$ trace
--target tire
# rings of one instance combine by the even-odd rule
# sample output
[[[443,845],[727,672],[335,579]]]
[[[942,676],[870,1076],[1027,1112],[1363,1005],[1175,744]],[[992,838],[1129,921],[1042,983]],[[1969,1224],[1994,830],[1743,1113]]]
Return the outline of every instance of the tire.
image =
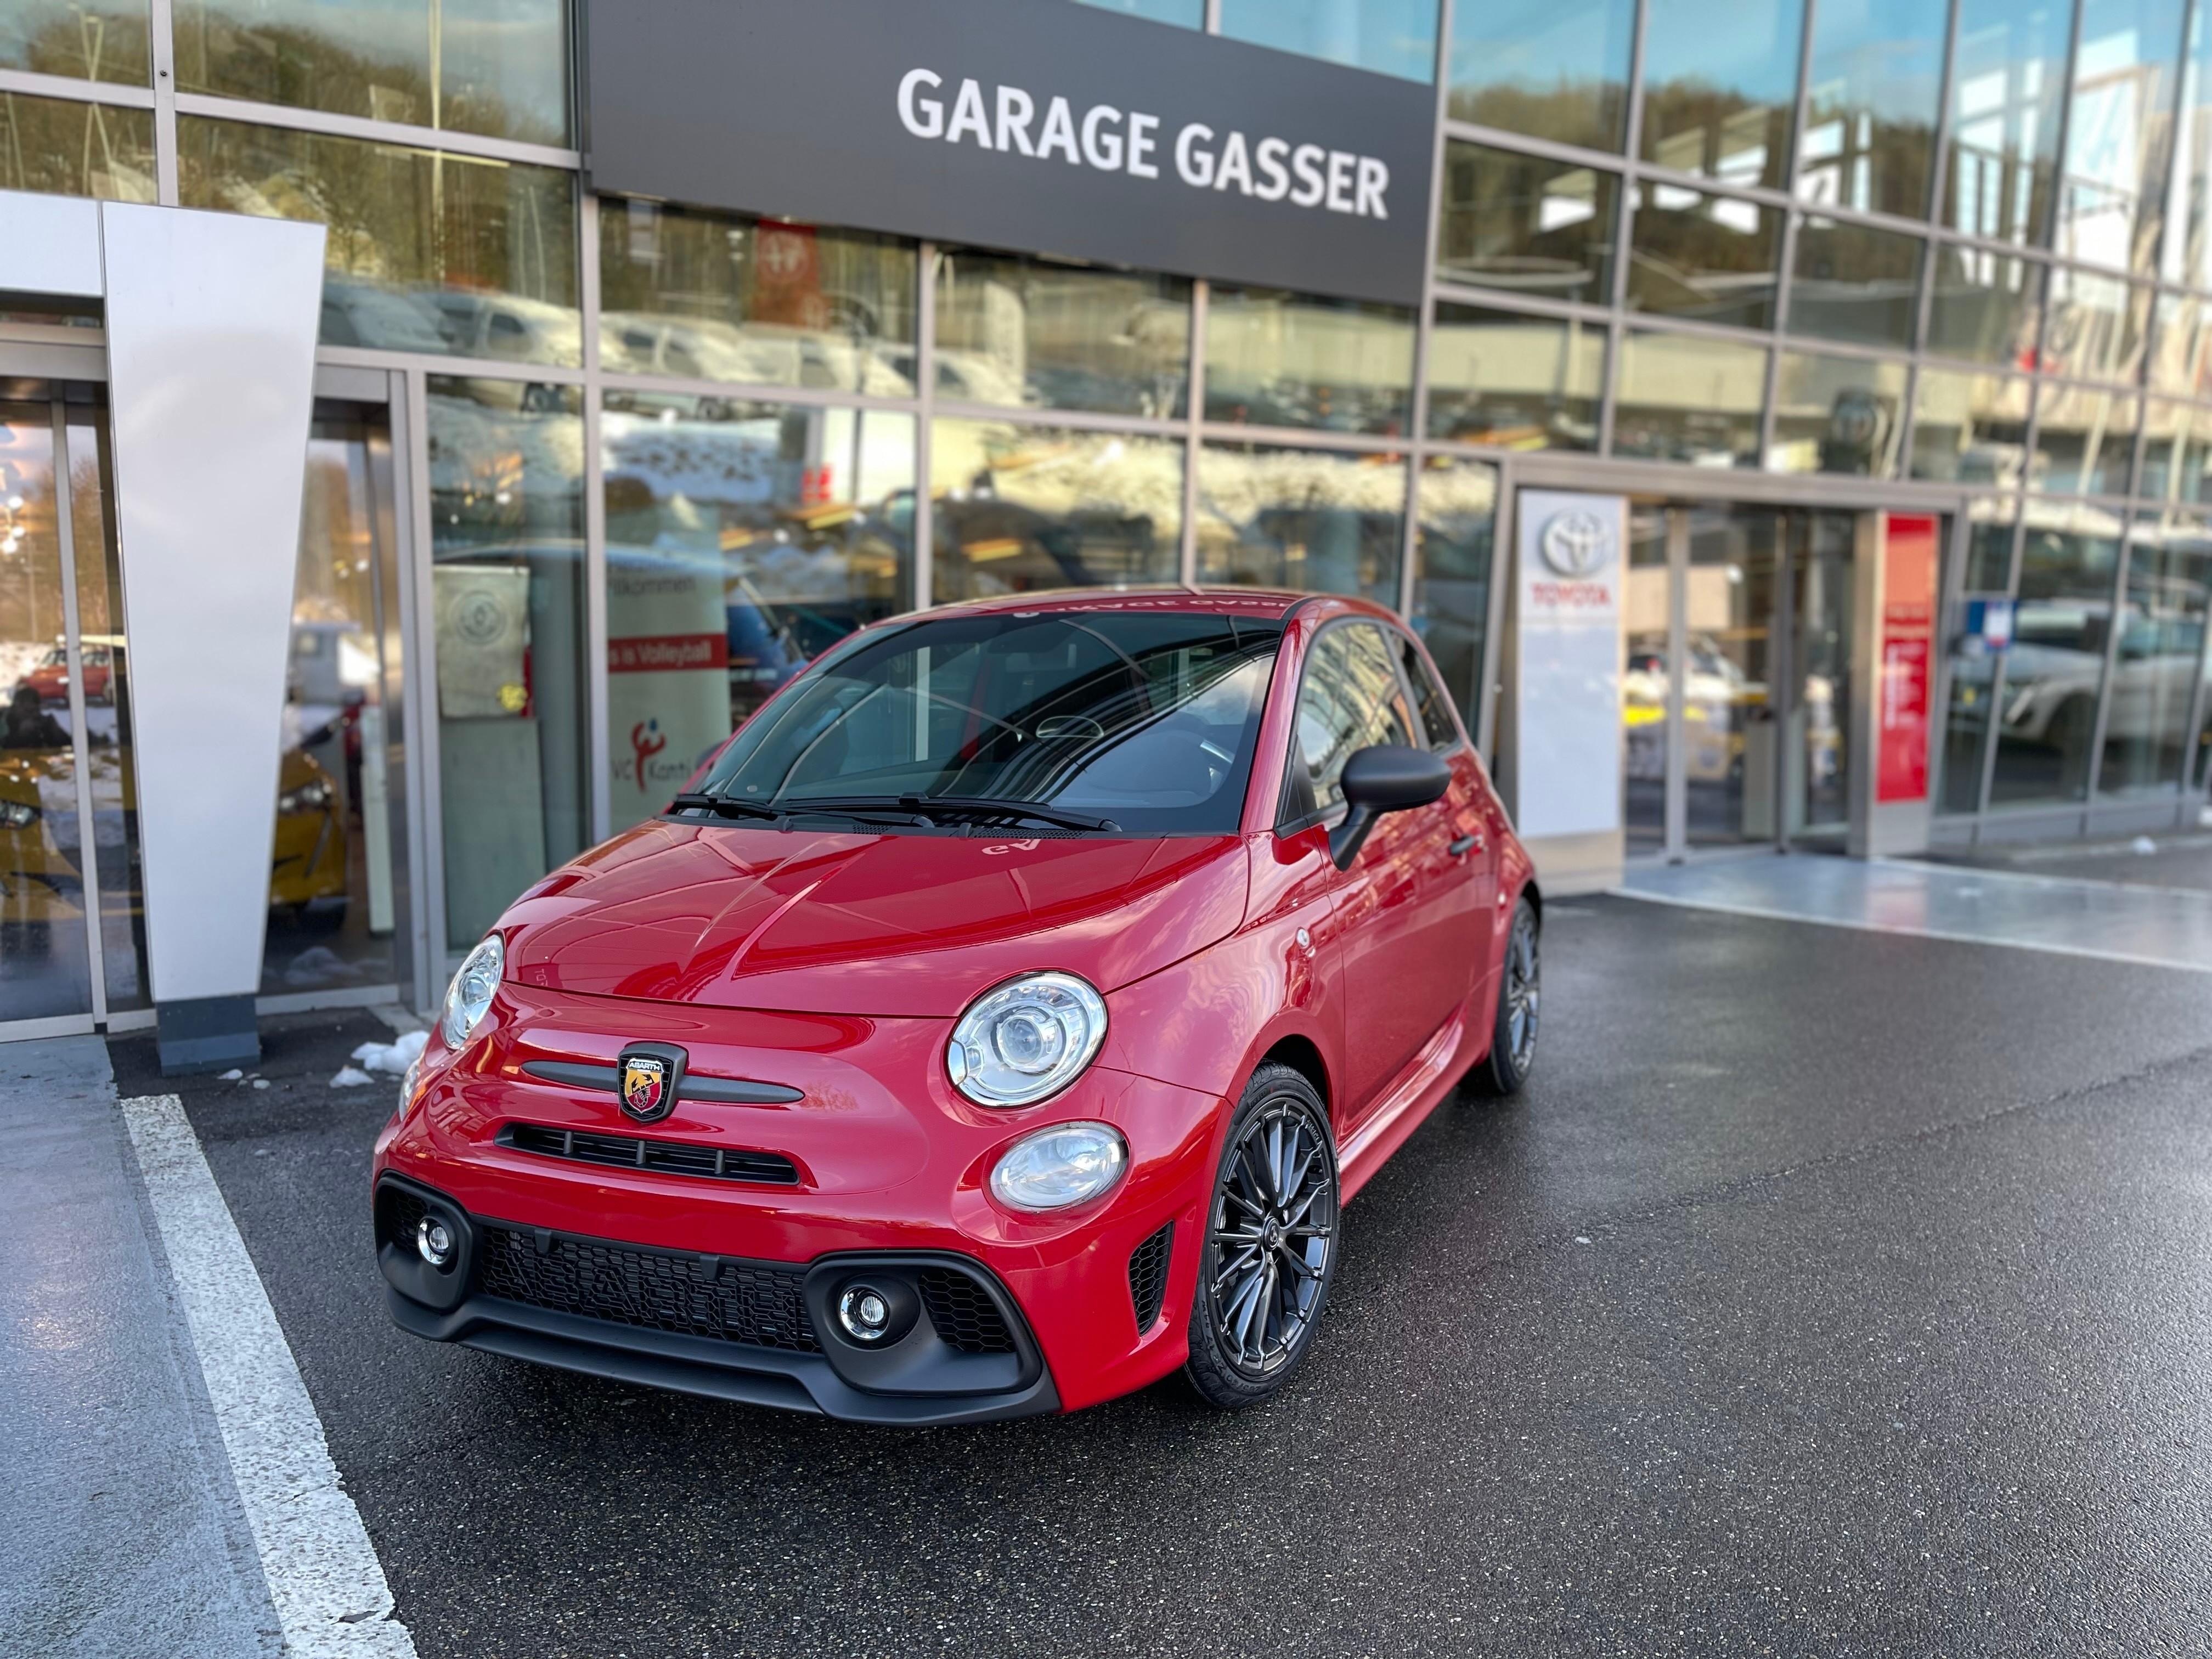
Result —
[[[1534,908],[1525,896],[1517,900],[1501,970],[1490,1054],[1470,1073],[1469,1082],[1477,1093],[1489,1098],[1507,1098],[1520,1092],[1534,1067],[1540,1001],[1540,929]]]
[[[1240,1410],[1273,1399],[1297,1371],[1310,1347],[1334,1274],[1340,1237],[1338,1168],[1325,1105],[1307,1079],[1287,1066],[1267,1063],[1256,1070],[1231,1121],[1212,1193],[1188,1328],[1188,1379],[1203,1401],[1220,1410]]]

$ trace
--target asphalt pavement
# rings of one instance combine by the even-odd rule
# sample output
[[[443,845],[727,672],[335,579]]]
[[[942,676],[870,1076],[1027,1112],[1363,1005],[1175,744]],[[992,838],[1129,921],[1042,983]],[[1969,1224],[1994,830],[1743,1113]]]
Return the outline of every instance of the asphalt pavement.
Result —
[[[365,1015],[297,1017],[271,1030],[264,1090],[191,1080],[185,1104],[264,1283],[419,1653],[429,1656],[838,1655],[2184,1654],[2212,1649],[2212,1007],[2202,974],[1603,899],[1551,907],[1540,1059],[1520,1101],[1447,1104],[1350,1206],[1340,1278],[1310,1364],[1276,1404],[1231,1418],[1203,1411],[1176,1382],[1072,1416],[972,1429],[886,1432],[653,1393],[416,1341],[388,1323],[370,1254],[366,1158],[390,1091],[324,1086],[353,1043],[387,1034]],[[112,1044],[122,1094],[154,1088],[143,1045]]]

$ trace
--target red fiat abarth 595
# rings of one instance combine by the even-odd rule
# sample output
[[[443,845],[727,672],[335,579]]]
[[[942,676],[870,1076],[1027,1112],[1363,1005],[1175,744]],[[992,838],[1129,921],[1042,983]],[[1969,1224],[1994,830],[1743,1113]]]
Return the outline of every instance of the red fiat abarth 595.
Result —
[[[1085,1407],[1182,1369],[1209,1402],[1242,1407],[1279,1390],[1309,1350],[1340,1259],[1343,1206],[1455,1085],[1511,1094],[1528,1075],[1537,1032],[1539,901],[1530,866],[1422,646],[1384,611],[1349,599],[1248,592],[1085,592],[975,603],[875,625],[832,647],[759,709],[659,817],[589,852],[520,896],[464,963],[374,1163],[378,1256],[396,1320],[418,1335],[606,1376],[879,1424],[968,1422]]]

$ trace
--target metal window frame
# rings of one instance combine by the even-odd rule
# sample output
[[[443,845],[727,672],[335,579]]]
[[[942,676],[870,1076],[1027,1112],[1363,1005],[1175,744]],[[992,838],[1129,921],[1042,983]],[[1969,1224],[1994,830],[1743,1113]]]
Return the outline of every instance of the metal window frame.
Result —
[[[218,119],[487,161],[539,167],[579,173],[583,167],[583,154],[578,149],[434,127],[420,126],[297,106],[270,105],[210,94],[171,92],[174,113],[197,118]],[[152,0],[155,7],[166,9],[170,0]]]
[[[100,885],[84,689],[79,579],[75,543],[75,520],[66,406],[58,387],[54,387],[49,399],[56,533],[62,593],[65,661],[69,677],[68,700],[79,836],[79,863],[92,1020],[102,1027],[108,1018],[102,933],[104,906]]]

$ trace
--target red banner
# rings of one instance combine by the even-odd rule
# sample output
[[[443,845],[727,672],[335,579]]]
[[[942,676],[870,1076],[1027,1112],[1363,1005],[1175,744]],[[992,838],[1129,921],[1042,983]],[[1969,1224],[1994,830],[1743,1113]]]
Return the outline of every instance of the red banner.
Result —
[[[609,640],[609,672],[671,672],[725,670],[728,667],[727,637],[723,633],[656,636],[639,636]]]
[[[1883,579],[1877,714],[1877,802],[1923,800],[1928,796],[1932,665],[1938,550],[1938,521],[1934,516],[1888,514],[1884,516]]]

